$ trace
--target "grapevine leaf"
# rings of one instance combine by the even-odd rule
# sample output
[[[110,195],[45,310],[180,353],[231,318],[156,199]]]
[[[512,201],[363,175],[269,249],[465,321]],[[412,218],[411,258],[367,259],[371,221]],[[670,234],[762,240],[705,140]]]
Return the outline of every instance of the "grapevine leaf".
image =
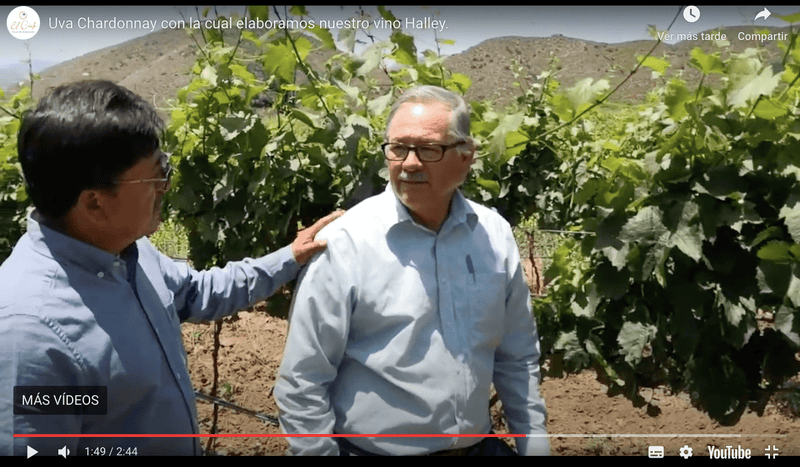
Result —
[[[600,250],[617,269],[622,269],[626,264],[626,259],[630,246],[619,239],[619,235],[625,222],[623,218],[619,216],[608,216],[600,222],[596,230],[596,240],[594,246],[595,250]]]
[[[378,10],[381,17],[386,20],[390,22],[396,22],[397,18],[392,14],[390,10],[387,10],[385,6],[377,6]]]
[[[695,192],[708,194],[720,200],[725,200],[732,197],[732,194],[746,192],[746,184],[740,176],[736,167],[728,165],[721,167],[714,167],[703,173],[701,180],[696,180],[693,189]]]
[[[590,202],[601,189],[607,189],[608,182],[604,180],[593,179],[588,180],[579,187],[575,197],[575,202],[579,204],[586,204]]]
[[[646,281],[655,270],[656,278],[661,286],[665,286],[664,265],[666,258],[667,248],[662,244],[657,244],[645,249],[646,253],[642,265],[640,279]]]
[[[234,188],[231,182],[232,177],[229,172],[226,172],[222,179],[216,184],[212,192],[215,207],[221,202],[228,198],[231,194]]]
[[[755,247],[767,240],[781,238],[783,235],[783,230],[777,226],[773,226],[766,229],[759,233],[750,245],[751,248]]]
[[[757,256],[763,260],[775,262],[790,262],[795,259],[792,255],[790,250],[791,244],[781,241],[773,241],[758,249]]]
[[[217,86],[217,74],[215,70],[212,66],[208,65],[201,71],[200,77],[208,82],[212,86]]]
[[[789,279],[789,286],[786,292],[786,296],[795,308],[796,309],[800,308],[800,274],[798,274],[798,266],[796,265],[792,265],[792,273]]]
[[[382,41],[372,45],[363,52],[362,53],[360,59],[363,61],[355,72],[356,76],[366,76],[381,63],[384,55],[384,49],[388,47],[390,43],[386,41]]]
[[[738,326],[741,321],[745,316],[747,312],[744,306],[740,303],[736,301],[729,301],[721,292],[717,297],[720,305],[721,305],[726,319],[729,324],[733,326]]]
[[[393,51],[392,56],[398,63],[406,65],[415,65],[417,62],[417,55],[413,36],[398,31],[394,31],[390,36],[391,40],[396,46],[395,50]]]
[[[763,261],[758,266],[756,277],[762,294],[772,294],[778,296],[784,296],[788,288],[788,282],[790,271],[790,266],[785,264],[779,264]]]
[[[747,105],[751,101],[762,95],[770,96],[780,81],[780,75],[774,75],[771,68],[767,67],[758,75],[753,74],[748,76],[740,81],[737,88],[731,92],[730,103],[732,107],[739,107]]]
[[[452,89],[461,94],[465,94],[469,89],[472,83],[471,79],[468,76],[461,73],[453,73],[450,78],[447,82],[448,87]]]
[[[340,42],[344,43],[345,49],[353,53],[356,41],[356,29],[352,28],[341,28],[338,33],[337,38]]]
[[[311,24],[306,28],[312,33],[320,40],[326,49],[332,50],[336,50],[336,46],[333,37],[331,33],[327,28],[323,28],[315,24]]]
[[[290,113],[292,117],[306,124],[311,128],[316,128],[315,124],[308,112],[303,110],[299,108],[293,108]]]
[[[389,93],[371,100],[367,102],[367,106],[370,113],[374,115],[382,115],[389,106],[393,98],[392,94]]]
[[[670,67],[670,63],[668,61],[652,56],[648,56],[641,62],[641,66],[649,67],[659,73],[664,74],[666,70]],[[641,61],[641,56],[637,57],[637,61]]]
[[[622,228],[620,239],[623,241],[639,243],[645,245],[650,245],[663,241],[665,235],[669,233],[667,229],[662,222],[662,212],[657,206],[648,206],[639,211],[634,217],[630,218]]]
[[[276,75],[282,82],[292,82],[296,63],[294,53],[290,45],[282,44],[272,44],[263,56],[262,61],[264,68],[267,73]]]
[[[789,339],[795,346],[800,347],[800,311],[796,308],[792,309],[787,307],[781,307],[775,315],[775,328]]]
[[[585,351],[578,338],[577,331],[572,331],[570,332],[562,332],[559,336],[554,345],[554,349],[564,351],[564,359],[574,368],[585,368],[590,362],[590,355]]]
[[[701,227],[693,222],[697,217],[699,210],[698,206],[694,202],[688,201],[678,205],[674,209],[675,214],[671,216],[677,220],[676,228],[670,229],[672,232],[667,242],[668,247],[676,246],[685,254],[697,262],[702,255],[702,245],[704,238]]]
[[[506,135],[510,132],[515,132],[520,126],[523,120],[523,113],[516,113],[504,117],[491,133],[488,137],[489,142],[488,149],[489,153],[498,158],[503,165],[515,154],[509,154],[506,152],[507,144]]]
[[[256,80],[255,76],[243,66],[238,64],[231,64],[230,68],[233,74],[243,79],[246,83],[250,84],[254,84]]]
[[[704,74],[719,73],[723,73],[724,69],[724,66],[718,54],[706,54],[699,48],[694,48],[691,54],[691,59],[690,63],[697,68]]]
[[[494,197],[499,197],[500,193],[500,186],[498,182],[494,180],[490,180],[478,177],[476,181],[479,185],[485,189]]]
[[[620,344],[620,353],[625,356],[625,361],[631,365],[634,366],[641,361],[645,347],[656,336],[657,330],[655,326],[636,322],[625,322],[622,327],[616,341]]]
[[[779,217],[783,220],[787,227],[788,231],[795,243],[800,243],[800,196],[794,193],[780,210]]]
[[[788,299],[795,307],[800,307],[800,267],[796,264],[774,263],[762,261],[757,270],[756,278],[760,289],[762,293]]]
[[[702,306],[703,300],[703,296],[701,290],[692,284],[686,283],[680,283],[672,287],[672,293],[670,299],[674,306],[675,311],[672,320],[670,329],[674,338],[676,354],[683,360],[686,361],[690,359],[700,341],[699,330],[700,323],[695,315]]]
[[[531,140],[529,137],[517,131],[511,131],[506,134],[506,149],[501,161],[503,164],[512,158],[518,155],[526,149],[526,143]]]
[[[593,78],[585,78],[566,90],[564,94],[554,96],[555,110],[562,120],[570,120],[594,103],[600,94],[608,90],[610,86],[608,81],[603,79],[593,83]]]
[[[688,114],[685,107],[685,104],[693,99],[693,95],[688,91],[682,82],[676,80],[669,84],[668,93],[665,97],[664,102],[666,104],[668,114],[674,121],[679,121]]]
[[[248,131],[255,123],[256,119],[254,115],[249,116],[237,115],[231,115],[219,118],[220,129],[220,133],[224,141],[229,141],[237,137],[240,133]]]
[[[627,269],[618,270],[612,265],[607,262],[602,262],[597,268],[594,280],[597,290],[599,294],[616,300],[624,296],[629,289],[630,279]]]
[[[600,302],[601,298],[598,293],[596,284],[592,283],[587,284],[585,297],[580,295],[576,297],[575,301],[571,303],[571,310],[575,315],[590,318],[594,317],[597,308]]]
[[[313,48],[313,44],[305,37],[300,37],[294,42],[294,46],[297,50],[297,53],[300,60],[305,60]]]
[[[787,114],[788,110],[783,106],[769,99],[761,99],[754,109],[754,114],[762,119],[773,120]]]

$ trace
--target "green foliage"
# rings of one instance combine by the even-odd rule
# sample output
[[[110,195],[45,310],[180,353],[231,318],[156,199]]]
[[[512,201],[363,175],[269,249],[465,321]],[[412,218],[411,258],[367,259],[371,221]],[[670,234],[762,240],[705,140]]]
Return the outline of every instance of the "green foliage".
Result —
[[[12,248],[25,231],[26,227],[26,215],[30,202],[25,188],[21,165],[19,164],[17,150],[17,138],[22,114],[34,105],[30,95],[30,87],[24,87],[16,94],[6,100],[4,91],[0,90],[0,264],[10,255]]]
[[[602,138],[590,138],[579,123],[568,131],[545,133],[544,141],[534,135],[574,116],[592,99],[592,82],[583,82],[560,96],[526,95],[523,101],[540,116],[536,126],[519,125],[507,132],[531,137],[514,158],[541,161],[542,148],[554,148],[551,159],[535,166],[539,172],[525,180],[522,173],[514,174],[523,184],[542,179],[536,193],[537,209],[552,209],[550,217],[565,226],[595,233],[563,244],[547,274],[553,277],[547,297],[535,303],[544,348],[562,356],[568,372],[596,365],[610,386],[637,401],[638,387],[666,383],[676,390],[689,390],[696,404],[722,423],[734,423],[757,392],[772,391],[800,370],[796,353],[800,348],[800,193],[798,186],[800,137],[796,123],[799,61],[795,49],[787,49],[784,72],[776,74],[753,49],[721,59],[719,54],[708,55],[696,49],[690,63],[704,75],[696,89],[675,78],[654,93],[661,97],[616,132],[604,132]],[[760,309],[776,313],[774,327],[759,331],[756,315]],[[716,89],[702,85],[706,76],[713,73],[725,77]],[[645,60],[648,66],[665,64]]]
[[[188,238],[186,230],[181,224],[172,219],[167,219],[160,225],[158,230],[149,238],[152,243],[161,253],[174,258],[187,258],[189,253],[188,248]]]

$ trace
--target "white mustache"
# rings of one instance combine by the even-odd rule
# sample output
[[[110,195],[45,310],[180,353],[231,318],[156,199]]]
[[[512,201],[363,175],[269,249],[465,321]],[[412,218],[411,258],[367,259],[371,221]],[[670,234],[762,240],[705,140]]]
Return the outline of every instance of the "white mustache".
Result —
[[[399,175],[398,179],[401,181],[414,182],[427,182],[428,180],[426,173],[419,172],[411,174],[403,171]]]

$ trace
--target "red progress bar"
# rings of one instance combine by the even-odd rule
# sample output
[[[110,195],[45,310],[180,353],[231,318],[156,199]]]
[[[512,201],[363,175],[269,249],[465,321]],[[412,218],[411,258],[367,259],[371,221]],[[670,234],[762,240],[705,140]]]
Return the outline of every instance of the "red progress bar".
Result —
[[[414,438],[435,437],[500,437],[504,438],[521,437],[527,437],[523,434],[14,434],[13,437],[18,438],[106,438],[144,438],[148,437],[165,438],[196,437],[232,438],[255,437],[265,438],[272,437],[376,437],[382,438],[391,437],[410,437]]]

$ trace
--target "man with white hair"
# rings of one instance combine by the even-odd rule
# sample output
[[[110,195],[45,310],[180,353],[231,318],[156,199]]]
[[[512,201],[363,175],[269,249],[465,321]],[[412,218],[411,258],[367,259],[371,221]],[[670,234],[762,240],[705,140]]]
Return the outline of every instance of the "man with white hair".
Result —
[[[283,363],[275,390],[283,430],[289,434],[336,434],[330,437],[288,437],[291,454],[321,455],[485,455],[513,453],[502,441],[489,435],[492,427],[488,405],[491,383],[496,386],[513,434],[545,435],[546,411],[539,393],[539,350],[538,337],[516,244],[509,223],[492,210],[465,199],[458,188],[466,179],[474,159],[475,145],[469,134],[470,109],[460,96],[435,86],[421,86],[404,92],[390,112],[383,148],[391,181],[383,193],[363,201],[319,233],[328,243],[328,249],[309,263],[296,291]],[[550,454],[546,436],[516,438],[519,454]],[[367,435],[436,435],[423,437],[363,437]]]

